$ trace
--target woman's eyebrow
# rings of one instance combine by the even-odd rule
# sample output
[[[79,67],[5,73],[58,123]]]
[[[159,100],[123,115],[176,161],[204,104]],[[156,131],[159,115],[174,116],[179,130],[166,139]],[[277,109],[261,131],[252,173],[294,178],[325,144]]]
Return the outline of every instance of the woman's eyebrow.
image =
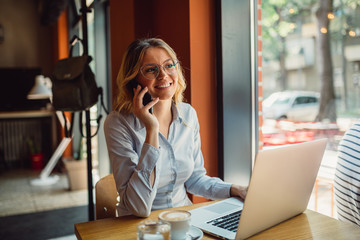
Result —
[[[172,58],[171,58],[164,60],[161,64],[153,63],[148,63],[143,65],[143,66],[154,65],[161,65],[166,62],[170,60],[172,60]]]

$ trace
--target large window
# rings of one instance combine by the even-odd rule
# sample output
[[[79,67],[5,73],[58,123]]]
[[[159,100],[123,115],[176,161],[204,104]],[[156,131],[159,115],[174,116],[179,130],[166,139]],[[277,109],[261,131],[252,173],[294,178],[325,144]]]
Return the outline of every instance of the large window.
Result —
[[[108,8],[109,6],[108,1],[99,1],[87,0],[86,4],[91,11],[87,13],[87,28],[88,32],[87,37],[88,49],[88,53],[93,59],[90,65],[96,77],[97,86],[103,88],[103,97],[104,103],[107,109],[111,109],[109,89],[110,84],[109,55],[109,37]],[[105,141],[104,134],[102,130],[106,112],[102,109],[100,97],[98,103],[90,109],[90,114],[91,134],[95,136],[91,138],[92,150],[91,148],[94,183],[96,183],[99,178],[109,174],[110,170],[109,161]],[[80,159],[87,158],[87,149],[86,138],[81,136],[78,121],[79,114],[83,114],[82,120],[82,131],[86,134],[85,112],[75,114],[75,119],[73,145],[74,157]],[[69,6],[69,37],[71,39],[75,35],[83,39],[81,15],[81,0],[73,0]],[[82,45],[76,45],[74,49],[74,55],[78,55],[83,53]],[[96,133],[97,129],[101,129]]]
[[[360,87],[360,2],[355,0],[308,0],[304,1],[286,0],[281,1],[269,0],[262,0],[261,6],[262,12],[261,22],[262,26],[263,58],[263,91],[264,99],[262,116],[264,120],[262,128],[263,132],[263,144],[265,148],[280,145],[297,143],[325,137],[329,140],[316,185],[321,187],[315,189],[313,204],[308,206],[325,214],[336,217],[335,207],[332,202],[333,196],[329,190],[333,190],[333,179],[337,158],[337,147],[344,132],[360,117],[360,103],[359,99]],[[326,197],[320,202],[318,198],[321,194]],[[328,206],[324,208],[321,204]]]

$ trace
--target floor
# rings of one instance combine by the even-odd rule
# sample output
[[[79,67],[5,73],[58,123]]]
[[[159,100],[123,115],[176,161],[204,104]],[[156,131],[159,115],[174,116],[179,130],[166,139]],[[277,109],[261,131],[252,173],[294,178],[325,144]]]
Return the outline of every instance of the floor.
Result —
[[[54,174],[60,178],[55,184],[44,186],[34,186],[31,182],[38,180],[39,173],[41,172],[29,170],[14,170],[0,173],[0,217],[22,214],[31,213],[77,206],[83,206],[88,204],[88,193],[87,189],[71,191],[69,187],[69,183],[66,174]],[[75,234],[71,234],[52,240],[76,240]]]
[[[28,170],[17,170],[0,173],[0,217],[5,216],[49,210],[75,206],[87,205],[88,201],[88,197],[87,190],[70,191],[68,180],[65,174],[57,174],[59,177],[59,181],[53,185],[45,186],[33,186],[30,182],[39,176],[39,172]]]

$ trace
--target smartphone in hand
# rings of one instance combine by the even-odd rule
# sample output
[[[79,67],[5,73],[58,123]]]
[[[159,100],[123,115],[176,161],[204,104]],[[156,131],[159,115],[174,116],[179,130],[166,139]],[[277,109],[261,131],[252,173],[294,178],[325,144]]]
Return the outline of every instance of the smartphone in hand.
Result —
[[[143,98],[143,105],[145,106],[150,102],[153,100],[153,99],[150,93],[148,92],[146,92]],[[139,84],[143,90],[143,88],[136,80],[132,80],[131,84],[132,86],[132,88],[136,88]],[[153,109],[152,106],[149,110],[150,113],[153,114]]]
[[[153,99],[150,93],[148,92],[146,92],[143,98],[143,103],[144,107],[146,105],[153,100]],[[149,110],[150,113],[153,114],[153,109],[152,106]]]

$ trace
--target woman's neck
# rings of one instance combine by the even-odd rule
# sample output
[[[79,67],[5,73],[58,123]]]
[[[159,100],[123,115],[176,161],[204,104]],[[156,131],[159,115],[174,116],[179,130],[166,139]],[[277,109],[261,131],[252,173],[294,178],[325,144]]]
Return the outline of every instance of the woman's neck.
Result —
[[[153,108],[154,115],[158,118],[158,120],[162,119],[167,118],[170,116],[171,116],[172,112],[171,113],[172,100],[164,100],[166,101],[160,100]]]
[[[160,100],[153,108],[153,112],[159,122],[159,128],[161,133],[167,138],[169,130],[170,125],[172,121],[172,112],[171,108],[172,104],[172,100],[168,100],[162,101]]]

